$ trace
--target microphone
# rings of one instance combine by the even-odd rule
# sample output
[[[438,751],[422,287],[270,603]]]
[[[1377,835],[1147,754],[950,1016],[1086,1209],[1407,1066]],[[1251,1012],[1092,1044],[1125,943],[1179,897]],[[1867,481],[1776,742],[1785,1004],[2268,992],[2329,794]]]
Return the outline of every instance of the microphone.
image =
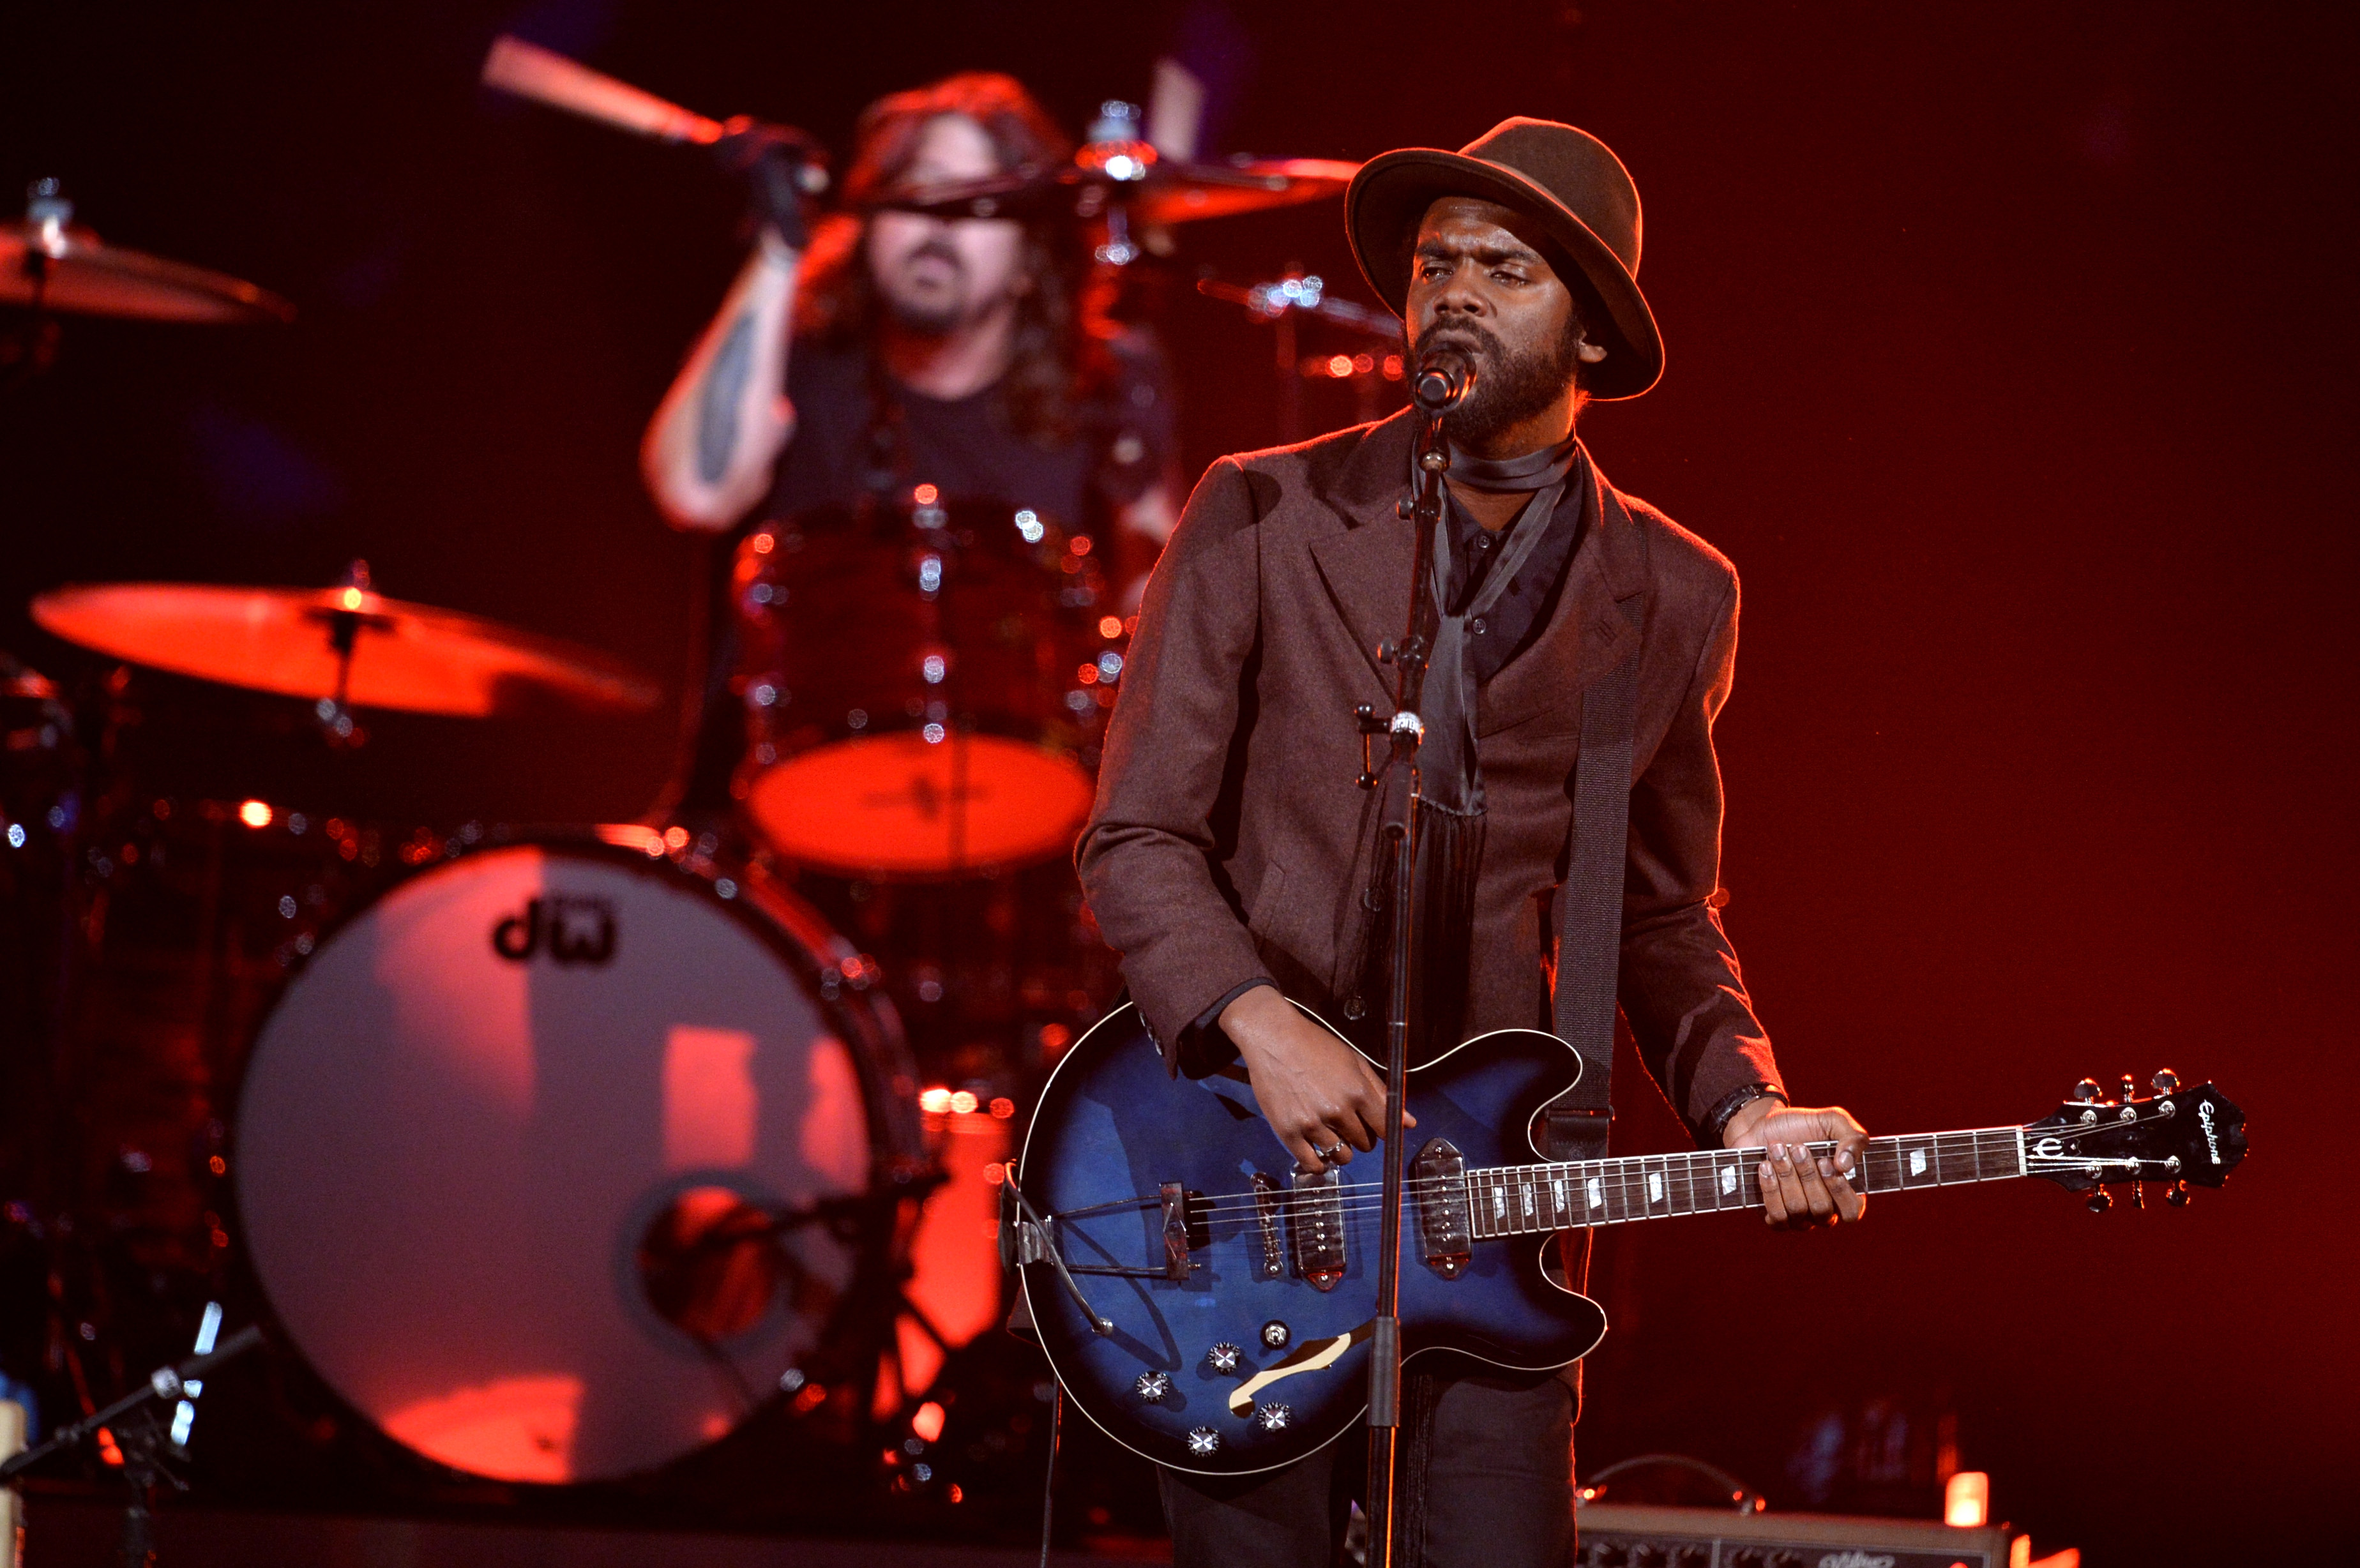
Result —
[[[1460,352],[1446,347],[1428,350],[1420,355],[1411,387],[1413,398],[1420,408],[1429,414],[1442,414],[1460,403],[1476,384],[1476,370]]]

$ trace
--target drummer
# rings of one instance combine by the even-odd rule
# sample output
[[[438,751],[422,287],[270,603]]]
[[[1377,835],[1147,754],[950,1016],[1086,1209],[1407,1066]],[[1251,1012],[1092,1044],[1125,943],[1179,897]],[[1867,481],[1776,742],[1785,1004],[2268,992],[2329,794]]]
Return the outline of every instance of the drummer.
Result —
[[[964,73],[879,100],[861,114],[841,213],[815,223],[802,256],[790,247],[793,216],[761,207],[777,182],[753,181],[761,223],[754,250],[654,416],[642,446],[643,474],[664,516],[681,529],[726,530],[748,516],[776,517],[871,495],[905,504],[914,485],[1032,508],[1077,531],[1098,531],[1120,575],[1141,574],[1174,526],[1174,403],[1162,359],[1142,333],[1115,328],[1072,222],[1038,209],[1026,217],[947,219],[874,208],[888,194],[1066,162],[1074,148],[1021,83],[1003,74]]]

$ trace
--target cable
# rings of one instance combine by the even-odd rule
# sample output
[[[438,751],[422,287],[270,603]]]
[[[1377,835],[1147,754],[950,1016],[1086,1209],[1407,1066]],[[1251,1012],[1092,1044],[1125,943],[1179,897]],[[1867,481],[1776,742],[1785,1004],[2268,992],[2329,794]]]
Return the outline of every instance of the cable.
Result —
[[[1042,1532],[1041,1568],[1048,1568],[1051,1548],[1054,1476],[1061,1438],[1063,1399],[1062,1383],[1053,1381],[1053,1407],[1049,1438],[1049,1450],[1044,1476]]]
[[[1581,1489],[1586,1493],[1600,1490],[1613,1476],[1640,1467],[1655,1466],[1684,1470],[1699,1475],[1726,1490],[1739,1513],[1759,1512],[1767,1508],[1766,1499],[1727,1471],[1691,1456],[1669,1454],[1647,1454],[1629,1458],[1604,1467],[1590,1475]]]

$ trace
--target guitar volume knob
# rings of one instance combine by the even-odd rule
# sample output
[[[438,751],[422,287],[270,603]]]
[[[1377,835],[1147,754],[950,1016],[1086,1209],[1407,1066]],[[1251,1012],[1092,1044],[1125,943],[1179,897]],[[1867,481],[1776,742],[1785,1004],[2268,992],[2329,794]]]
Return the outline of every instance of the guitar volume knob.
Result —
[[[1257,1407],[1254,1416],[1255,1422],[1266,1432],[1276,1432],[1287,1429],[1291,1423],[1292,1415],[1291,1407],[1283,1403],[1262,1403]]]
[[[1160,1403],[1171,1393],[1172,1384],[1169,1374],[1161,1370],[1152,1370],[1141,1375],[1134,1383],[1134,1390],[1139,1399],[1151,1404]]]
[[[1225,1375],[1235,1373],[1240,1363],[1241,1352],[1237,1345],[1223,1341],[1211,1346],[1206,1354],[1206,1362],[1215,1373]]]
[[[1220,1435],[1211,1427],[1200,1426],[1190,1431],[1186,1435],[1186,1444],[1191,1456],[1202,1457],[1208,1456],[1217,1452],[1220,1444]]]

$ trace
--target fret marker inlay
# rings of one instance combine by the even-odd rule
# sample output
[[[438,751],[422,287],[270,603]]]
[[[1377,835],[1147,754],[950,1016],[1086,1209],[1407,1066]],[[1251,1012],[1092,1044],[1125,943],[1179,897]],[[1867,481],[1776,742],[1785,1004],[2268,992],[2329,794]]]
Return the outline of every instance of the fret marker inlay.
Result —
[[[1737,1172],[1733,1167],[1724,1167],[1721,1172],[1720,1185],[1722,1193],[1733,1193],[1736,1188]]]
[[[1602,1197],[1601,1181],[1598,1177],[1592,1177],[1586,1181],[1586,1191],[1589,1206],[1592,1208],[1602,1207]]]
[[[1649,1172],[1647,1176],[1647,1185],[1650,1202],[1661,1202],[1663,1198],[1663,1179],[1659,1173]]]
[[[1926,1151],[1922,1149],[1912,1149],[1909,1154],[1909,1167],[1911,1175],[1923,1175],[1928,1167]]]

